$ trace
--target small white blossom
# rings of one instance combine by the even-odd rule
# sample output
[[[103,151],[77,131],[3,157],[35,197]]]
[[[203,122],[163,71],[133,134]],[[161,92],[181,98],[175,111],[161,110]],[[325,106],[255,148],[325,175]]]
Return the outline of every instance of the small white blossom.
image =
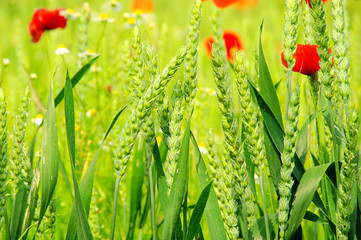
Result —
[[[37,79],[37,74],[35,73],[31,73],[30,75],[30,79],[34,80]]]
[[[121,1],[114,0],[112,0],[107,3],[107,7],[109,7],[115,12],[119,12],[121,11],[123,6],[122,5],[120,2]]]
[[[40,126],[42,123],[44,118],[43,115],[39,113],[39,115],[38,113],[34,119],[32,119],[32,123],[36,125],[36,126]]]
[[[96,110],[95,109],[91,109],[86,112],[86,116],[89,118],[95,115],[96,114]]]
[[[60,44],[56,50],[55,49],[55,54],[58,55],[62,55],[69,54],[70,52],[66,47],[64,44]]]
[[[93,51],[94,50],[88,49],[87,50],[78,54],[79,57],[84,58],[89,57],[93,57],[97,55],[99,55]]]
[[[63,10],[60,12],[60,16],[61,15],[70,20],[74,20],[78,18],[79,18],[80,14],[79,12],[75,12],[74,10],[69,8],[70,9]]]
[[[4,66],[8,66],[10,64],[10,60],[7,58],[3,58],[3,64]]]
[[[99,22],[110,23],[114,22],[114,18],[110,18],[108,14],[106,13],[100,13],[98,17],[94,19],[94,21]]]

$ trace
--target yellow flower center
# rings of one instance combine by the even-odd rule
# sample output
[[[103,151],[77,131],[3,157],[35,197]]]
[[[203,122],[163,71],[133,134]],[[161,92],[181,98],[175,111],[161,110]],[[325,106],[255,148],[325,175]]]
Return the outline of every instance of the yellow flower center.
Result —
[[[128,24],[132,24],[130,25],[135,24],[136,20],[134,17],[129,17],[127,20]]]
[[[138,8],[139,9],[135,9],[134,12],[134,14],[139,15],[143,14],[143,11],[142,10]]]
[[[100,18],[102,21],[106,21],[109,17],[110,16],[106,13],[102,13],[100,14]]]
[[[40,114],[37,114],[35,118],[38,119],[43,119],[44,118],[43,115],[39,113]]]
[[[58,47],[58,49],[62,48],[66,48],[67,47],[63,44],[59,44]]]

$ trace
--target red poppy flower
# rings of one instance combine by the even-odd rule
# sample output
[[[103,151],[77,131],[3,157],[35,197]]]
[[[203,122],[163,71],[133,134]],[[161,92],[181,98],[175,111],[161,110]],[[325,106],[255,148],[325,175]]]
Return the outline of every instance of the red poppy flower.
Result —
[[[234,50],[238,51],[244,49],[240,36],[236,33],[232,31],[228,30],[229,31],[224,31],[223,36],[224,42],[225,40],[225,45],[227,53],[227,59],[231,62],[233,62],[234,58]],[[206,51],[207,55],[211,58],[212,45],[214,42],[212,35],[204,40],[204,44]]]
[[[28,28],[33,42],[38,42],[41,36],[44,32],[46,30],[50,30],[58,28],[65,28],[67,23],[67,19],[59,13],[64,9],[57,9],[52,10],[46,9],[40,9],[36,10],[30,23]]]
[[[296,53],[295,51],[294,57],[296,61],[292,71],[297,72],[299,72],[305,75],[312,75],[317,72],[320,68],[319,63],[320,60],[319,56],[317,52],[318,45],[313,45],[307,44],[305,45],[301,44],[297,44]],[[283,51],[281,55],[282,63],[285,67],[289,67],[285,59],[284,58],[284,54]]]
[[[253,7],[257,5],[259,1],[260,0],[239,0],[236,5],[237,9],[241,10],[242,9],[249,7]]]
[[[145,13],[149,13],[153,11],[153,1],[151,0],[133,0],[132,5],[132,11],[135,12],[140,10],[141,12]]]
[[[226,8],[239,1],[240,0],[213,0],[214,4],[219,8]],[[202,0],[203,2],[208,0]]]
[[[305,1],[310,7],[311,8],[312,8],[311,1],[312,0],[305,0]],[[329,0],[322,0],[323,2],[324,3],[325,3]]]

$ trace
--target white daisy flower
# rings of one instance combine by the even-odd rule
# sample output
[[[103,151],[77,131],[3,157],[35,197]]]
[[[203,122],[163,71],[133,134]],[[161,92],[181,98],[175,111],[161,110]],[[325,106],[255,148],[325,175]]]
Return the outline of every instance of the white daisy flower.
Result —
[[[73,9],[69,8],[69,9],[64,10],[60,12],[60,16],[61,15],[70,20],[74,20],[78,18],[79,18],[80,14],[79,12],[75,12]]]
[[[115,12],[119,12],[121,11],[123,6],[122,5],[120,2],[121,1],[114,0],[110,0],[112,1],[109,1],[107,5],[110,6],[111,9]]]
[[[34,119],[32,119],[32,123],[36,125],[36,126],[40,126],[42,124],[44,117],[43,115],[39,113],[39,115],[38,113]]]
[[[58,55],[62,55],[69,54],[70,52],[66,47],[64,44],[60,44],[56,50],[55,49],[55,54]]]
[[[78,54],[79,57],[84,58],[89,57],[93,57],[97,55],[99,55],[93,51],[94,50],[88,49],[87,50]]]
[[[109,13],[100,13],[98,17],[94,19],[94,21],[99,22],[109,23],[114,22],[114,18],[110,18],[108,14]]]

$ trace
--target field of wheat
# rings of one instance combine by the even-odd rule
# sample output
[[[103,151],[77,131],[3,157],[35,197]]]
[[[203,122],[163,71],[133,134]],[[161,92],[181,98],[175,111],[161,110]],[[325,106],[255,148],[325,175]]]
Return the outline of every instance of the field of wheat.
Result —
[[[0,8],[0,240],[33,239],[153,239],[210,239],[215,240],[232,239],[361,239],[361,169],[358,108],[361,95],[361,0],[96,0],[92,1],[70,0],[41,1],[1,0]]]

